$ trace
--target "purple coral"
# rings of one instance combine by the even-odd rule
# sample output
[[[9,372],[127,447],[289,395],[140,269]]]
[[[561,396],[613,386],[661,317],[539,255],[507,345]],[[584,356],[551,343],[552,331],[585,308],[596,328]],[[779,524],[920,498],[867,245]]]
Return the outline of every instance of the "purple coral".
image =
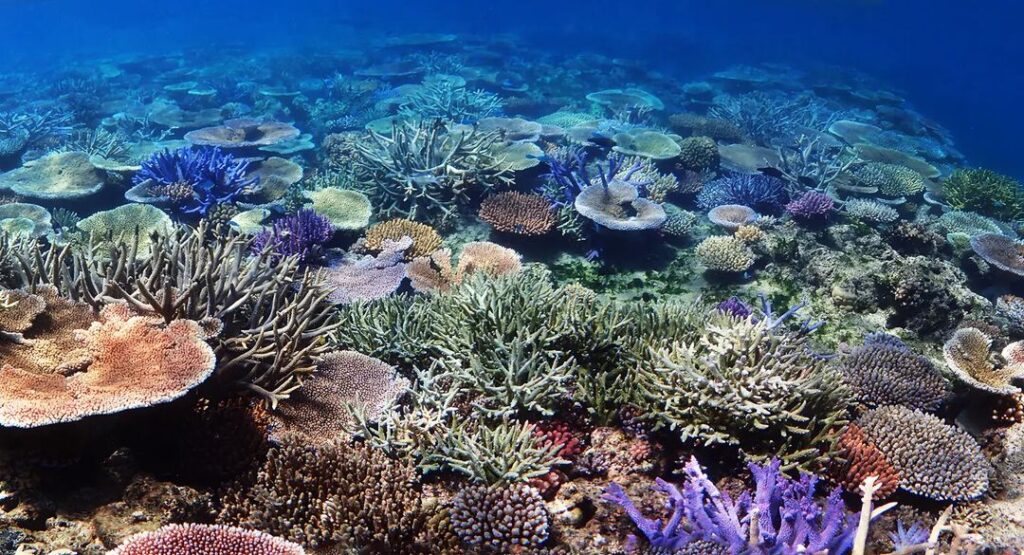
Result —
[[[331,291],[328,297],[329,301],[336,304],[346,304],[358,301],[374,300],[392,294],[400,287],[406,276],[406,265],[403,261],[405,252],[412,247],[413,240],[407,236],[395,241],[384,240],[381,251],[376,257],[368,255],[361,257],[349,256],[331,261],[325,272],[325,284]]]
[[[786,211],[791,214],[794,218],[806,220],[822,219],[826,218],[835,209],[835,203],[832,197],[822,192],[816,191],[807,191],[802,196],[786,205]]]
[[[849,552],[857,526],[857,514],[846,512],[839,488],[834,489],[821,506],[813,499],[818,478],[803,473],[798,481],[790,479],[780,473],[780,461],[774,460],[766,465],[749,464],[755,483],[753,494],[748,491],[735,498],[719,490],[708,478],[694,458],[685,467],[686,481],[681,490],[658,478],[654,489],[667,495],[671,514],[667,520],[651,519],[644,516],[618,484],[611,483],[603,498],[623,508],[653,547],[673,551],[681,549],[691,542],[702,541],[721,546],[730,553],[777,554],[826,552],[839,555]]]
[[[730,315],[739,318],[747,318],[753,313],[753,309],[743,301],[735,296],[733,296],[721,302],[716,306],[716,310],[721,313]]]
[[[252,242],[251,249],[254,254],[261,254],[267,251],[275,259],[293,256],[298,256],[299,260],[304,262],[309,258],[316,248],[330,240],[333,235],[333,227],[329,219],[309,209],[302,209],[295,214],[284,218],[275,222],[272,228],[264,230],[257,235]]]

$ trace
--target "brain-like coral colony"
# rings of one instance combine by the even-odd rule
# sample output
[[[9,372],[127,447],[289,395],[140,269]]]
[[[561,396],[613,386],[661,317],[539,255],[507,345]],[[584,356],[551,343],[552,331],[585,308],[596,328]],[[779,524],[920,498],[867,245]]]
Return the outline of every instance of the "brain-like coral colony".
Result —
[[[1021,497],[1024,487],[1024,265],[1024,190],[1011,176],[967,165],[949,132],[864,74],[807,72],[781,65],[726,67],[689,81],[618,58],[566,52],[556,59],[509,36],[431,34],[374,37],[352,28],[354,50],[302,54],[266,47],[80,60],[76,68],[0,75],[0,553],[162,554],[607,554],[827,555],[1024,553]]]

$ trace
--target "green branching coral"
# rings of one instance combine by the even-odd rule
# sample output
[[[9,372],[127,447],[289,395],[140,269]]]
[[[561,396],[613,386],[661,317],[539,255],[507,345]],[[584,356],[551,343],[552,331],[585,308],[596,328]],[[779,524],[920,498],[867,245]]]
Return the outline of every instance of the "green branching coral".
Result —
[[[943,192],[947,203],[955,209],[976,212],[986,216],[1002,220],[1014,220],[1024,218],[1024,190],[1018,182],[1007,176],[985,169],[957,169],[943,184]]]
[[[493,425],[475,424],[456,421],[444,436],[439,437],[434,452],[425,457],[426,469],[444,468],[461,473],[476,481],[491,484],[520,482],[546,474],[553,466],[567,462],[557,457],[559,445],[543,445],[542,440],[535,435],[533,425],[511,421],[500,421]]]
[[[829,432],[845,417],[849,395],[838,376],[810,351],[802,335],[772,329],[768,319],[740,319],[724,315],[714,315],[702,336],[659,350],[657,364],[639,368],[637,403],[647,410],[658,426],[669,428],[679,433],[683,440],[740,445],[749,457],[778,455],[789,466],[805,463],[820,456],[831,440]]]
[[[500,139],[499,132],[482,133],[473,128],[450,129],[442,120],[430,123],[395,123],[389,137],[370,130],[368,140],[356,143],[355,173],[361,185],[382,217],[401,217],[438,224],[447,223],[470,199],[473,194],[495,187],[510,185],[515,174],[509,165],[495,154],[493,147]]]

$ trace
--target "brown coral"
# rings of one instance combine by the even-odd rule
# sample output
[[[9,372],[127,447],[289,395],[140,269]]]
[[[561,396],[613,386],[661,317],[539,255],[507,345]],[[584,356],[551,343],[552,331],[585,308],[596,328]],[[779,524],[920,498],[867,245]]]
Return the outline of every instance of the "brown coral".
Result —
[[[10,336],[7,341],[0,341],[0,359],[6,364],[29,373],[48,374],[58,373],[66,374],[80,370],[89,363],[91,356],[76,336],[76,330],[87,328],[94,322],[95,314],[87,304],[66,299],[58,295],[56,289],[51,286],[41,286],[36,289],[35,296],[44,302],[44,312],[32,317],[31,325],[23,330],[24,340],[19,339],[17,335]],[[8,325],[14,328],[21,328],[29,314],[24,314],[11,320]],[[36,304],[37,300],[30,300],[30,304]],[[4,328],[4,332],[16,330]]]
[[[288,403],[282,404],[279,413],[284,429],[304,434],[310,441],[323,443],[344,437],[346,427],[351,422],[350,407],[361,410],[367,420],[374,421],[382,414],[386,407],[405,392],[410,381],[398,375],[393,367],[382,361],[354,351],[335,351],[322,356],[317,362],[317,370],[290,399]]]
[[[438,291],[442,292],[450,290],[458,281],[452,263],[452,254],[450,250],[445,248],[436,251],[428,256],[416,258],[408,264],[406,272],[413,288],[417,291]]]
[[[969,435],[931,415],[903,407],[891,406],[870,410],[856,421],[866,439],[875,445],[900,475],[900,488],[909,492],[939,501],[962,501],[977,498],[986,492],[989,484],[988,465],[978,445]]]
[[[1012,380],[1024,376],[1024,361],[1020,355],[1024,343],[1018,342],[1007,345],[1003,350],[1001,360],[996,360],[990,352],[991,338],[979,329],[969,327],[958,329],[944,345],[943,352],[947,364],[960,380],[977,389],[1000,395],[1017,393],[1021,390],[1012,384]]]
[[[407,464],[389,459],[379,450],[336,442],[320,445],[312,445],[302,436],[287,433],[268,454],[253,483],[244,480],[230,488],[223,498],[218,520],[223,523],[263,530],[311,548],[349,552],[396,553],[401,549],[412,551],[425,520],[413,468]]]
[[[840,437],[837,443],[837,449],[845,460],[833,464],[829,469],[829,473],[847,492],[859,493],[859,488],[866,478],[873,476],[877,478],[876,483],[881,486],[876,494],[876,499],[883,499],[895,492],[899,485],[899,473],[878,448],[866,438],[861,428],[852,423]]]
[[[486,198],[482,203],[478,214],[480,219],[489,224],[497,231],[521,235],[542,235],[547,233],[556,225],[556,216],[549,201],[539,195],[514,192],[503,192]]]
[[[395,241],[407,236],[413,240],[413,246],[405,251],[405,256],[407,260],[429,255],[440,248],[442,239],[436,230],[430,226],[406,219],[393,219],[375,224],[367,230],[365,246],[368,250],[377,252],[383,249],[385,239]]]
[[[508,486],[471,485],[460,491],[452,501],[450,512],[452,525],[456,534],[466,545],[482,553],[513,553],[542,546],[549,537],[550,517],[543,500],[535,488],[521,483]]]
[[[110,555],[167,555],[171,554],[188,555],[212,554],[249,555],[304,555],[304,551],[300,546],[261,532],[226,526],[194,524],[171,524],[155,531],[140,533],[129,538],[117,548],[110,552]]]
[[[215,358],[213,351],[202,339],[203,334],[198,323],[187,320],[175,320],[164,326],[160,319],[132,315],[126,305],[109,305],[102,310],[97,321],[87,329],[76,334],[79,342],[91,356],[87,370],[70,375],[35,373],[5,363],[0,372],[0,425],[29,428],[62,422],[76,421],[91,415],[108,414],[162,403],[178,398],[207,378],[214,370]]]
[[[36,317],[46,309],[46,301],[38,295],[28,293],[24,291],[14,290],[1,290],[0,295],[0,332],[19,334],[29,329]]]

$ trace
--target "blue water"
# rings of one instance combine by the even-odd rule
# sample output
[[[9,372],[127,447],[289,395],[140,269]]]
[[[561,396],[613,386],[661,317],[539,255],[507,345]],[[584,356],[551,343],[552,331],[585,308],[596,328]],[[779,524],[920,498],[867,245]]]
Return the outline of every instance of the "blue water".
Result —
[[[478,2],[305,0],[300,2],[221,0],[182,0],[167,3],[105,0],[88,2],[4,0],[0,2],[0,69],[47,64],[95,54],[171,51],[218,44],[244,45],[248,48],[355,45],[377,34],[428,31],[488,34],[515,33],[525,42],[555,52],[594,51],[636,60],[682,79],[691,79],[736,63],[768,61],[796,64],[834,64],[861,69],[902,90],[918,110],[950,129],[969,162],[1024,178],[1024,162],[1019,154],[1019,131],[1024,125],[1018,98],[1024,83],[1024,41],[1019,34],[1024,7],[1011,0],[986,1],[981,5],[954,0],[850,1],[775,0],[657,1],[575,1],[526,0]]]

